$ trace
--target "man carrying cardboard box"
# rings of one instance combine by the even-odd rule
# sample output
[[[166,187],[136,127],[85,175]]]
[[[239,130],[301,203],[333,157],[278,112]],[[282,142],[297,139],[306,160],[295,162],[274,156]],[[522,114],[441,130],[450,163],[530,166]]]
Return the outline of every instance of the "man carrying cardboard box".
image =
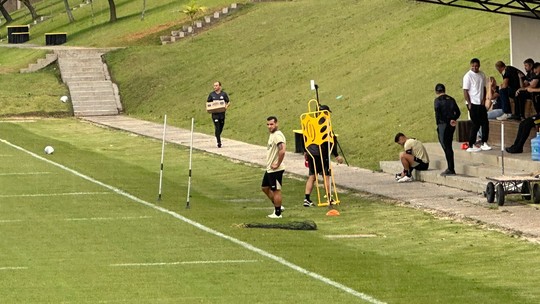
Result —
[[[225,122],[225,112],[228,108],[230,104],[229,102],[229,98],[226,92],[222,91],[222,87],[221,82],[217,81],[213,84],[214,90],[209,95],[206,102],[210,103],[218,101],[219,102],[225,102],[225,109],[221,112],[215,112],[211,113],[212,119],[214,123],[215,129],[215,135],[217,142],[217,147],[220,148],[222,147],[221,138],[221,134],[223,130]]]

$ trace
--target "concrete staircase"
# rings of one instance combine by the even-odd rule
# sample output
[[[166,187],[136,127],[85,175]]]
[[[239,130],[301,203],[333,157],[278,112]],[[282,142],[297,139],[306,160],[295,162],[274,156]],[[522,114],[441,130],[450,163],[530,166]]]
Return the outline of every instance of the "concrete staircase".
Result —
[[[233,2],[230,6],[222,8],[221,11],[217,11],[210,15],[204,16],[202,19],[195,21],[193,25],[184,25],[180,30],[171,31],[171,36],[160,36],[160,38],[162,45],[171,44],[177,42],[198,32],[212,24],[214,24],[224,16],[229,14],[233,11],[239,9],[239,4]]]
[[[46,54],[46,58],[41,58],[37,60],[37,63],[33,63],[31,64],[26,68],[21,69],[19,73],[29,73],[37,71],[55,62],[58,58],[57,54],[53,53],[48,53],[50,54]]]
[[[118,92],[118,87],[112,82],[106,65],[102,60],[103,51],[94,49],[66,49],[54,51],[58,58],[58,63],[63,81],[68,86],[74,113],[76,117],[85,116],[112,115],[116,115],[123,111]]]
[[[488,151],[470,153],[460,149],[460,143],[454,142],[453,146],[455,157],[455,168],[457,175],[444,177],[439,174],[446,169],[446,161],[442,149],[438,143],[424,143],[430,158],[430,169],[426,171],[414,171],[414,178],[421,181],[457,188],[478,193],[485,191],[488,181],[486,177],[502,176],[502,165],[503,159],[499,148]],[[512,154],[504,153],[504,175],[510,176],[519,175],[529,175],[540,171],[540,162],[531,161],[531,153]],[[394,174],[402,171],[402,164],[398,161],[380,161],[380,167],[383,172]]]

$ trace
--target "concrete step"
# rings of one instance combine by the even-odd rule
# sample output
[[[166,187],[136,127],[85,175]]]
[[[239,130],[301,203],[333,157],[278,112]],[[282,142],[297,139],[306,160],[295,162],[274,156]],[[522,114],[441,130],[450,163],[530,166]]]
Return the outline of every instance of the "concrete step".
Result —
[[[432,183],[434,184],[441,185],[473,192],[478,193],[483,193],[487,184],[487,180],[485,178],[469,176],[460,174],[453,176],[440,176],[441,170],[435,170],[431,169],[426,171],[421,171],[413,170],[413,176],[414,180]],[[402,171],[403,167],[399,161],[381,161],[380,166],[382,171],[389,174],[389,178],[394,178],[395,174]]]
[[[87,65],[83,66],[74,66],[68,68],[70,69],[64,72],[65,73],[73,74],[78,73],[103,73],[104,69],[102,64],[98,65],[94,65],[90,66]]]
[[[62,74],[62,79],[63,79],[65,83],[67,83],[75,81],[102,81],[106,80],[104,75],[80,75],[74,76],[76,75],[70,76],[66,76],[65,78]]]
[[[540,171],[540,162],[531,161],[530,153],[514,154],[505,153],[504,156],[497,150],[485,151],[473,153],[464,151],[460,149],[460,143],[454,143],[454,150],[455,170],[457,175],[444,177],[439,174],[445,170],[447,165],[444,153],[439,143],[424,143],[430,159],[430,169],[426,171],[413,171],[417,180],[461,189],[478,193],[483,193],[487,184],[487,177],[494,177],[503,175],[503,169],[502,165],[504,160],[504,175],[513,176],[530,176]],[[380,161],[380,167],[383,172],[390,173],[392,178],[396,172],[402,172],[402,164],[398,161]]]
[[[454,157],[456,165],[459,163],[479,164],[483,164],[498,167],[502,171],[503,160],[504,162],[505,170],[508,169],[519,171],[531,172],[540,170],[540,162],[532,161],[530,153],[511,154],[504,152],[504,154],[498,149],[494,147],[489,151],[484,151],[471,153],[461,149],[461,144],[455,142],[453,143]],[[444,159],[444,153],[439,143],[426,143],[425,146],[430,158],[433,157],[439,156],[439,159]]]
[[[76,97],[72,95],[72,100],[76,101],[77,102],[98,101],[105,101],[112,100],[114,101],[115,99],[113,94],[105,94],[101,95],[83,96],[76,96]]]
[[[103,87],[110,87],[112,86],[112,82],[108,80],[102,80],[100,81],[70,81],[68,84],[70,88],[70,90],[73,89],[85,88],[92,89]]]
[[[119,114],[117,110],[99,110],[79,111],[75,111],[74,109],[74,114],[76,117],[85,116],[106,116],[117,115]]]

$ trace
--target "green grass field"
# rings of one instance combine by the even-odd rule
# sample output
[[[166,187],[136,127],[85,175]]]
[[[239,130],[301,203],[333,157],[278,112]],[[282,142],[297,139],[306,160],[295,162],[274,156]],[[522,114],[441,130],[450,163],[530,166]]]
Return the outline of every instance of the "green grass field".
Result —
[[[186,210],[187,171],[188,149],[172,145],[166,145],[163,200],[157,201],[158,180],[161,145],[159,141],[101,128],[71,118],[0,123],[0,156],[3,165],[0,175],[0,230],[2,251],[0,255],[0,292],[4,303],[92,303],[115,302],[140,303],[519,303],[537,303],[540,297],[536,267],[539,261],[536,245],[477,227],[434,218],[430,215],[353,193],[342,193],[341,217],[326,217],[324,208],[303,208],[300,202],[304,181],[294,177],[285,179],[286,220],[315,220],[318,231],[293,231],[238,228],[241,223],[272,222],[264,217],[272,209],[260,189],[261,168],[236,163],[198,151],[194,153],[191,208]],[[56,151],[52,156],[41,152],[45,145],[53,145]],[[365,235],[374,237],[335,238],[348,235]]]

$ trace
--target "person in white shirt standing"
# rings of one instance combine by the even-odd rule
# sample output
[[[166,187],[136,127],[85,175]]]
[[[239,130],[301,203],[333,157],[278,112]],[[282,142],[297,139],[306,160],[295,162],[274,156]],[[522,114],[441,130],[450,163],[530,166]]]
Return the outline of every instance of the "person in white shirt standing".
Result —
[[[473,126],[470,132],[469,141],[469,147],[466,152],[478,152],[484,150],[491,150],[491,147],[487,143],[489,136],[489,124],[486,107],[485,108],[486,90],[486,76],[480,69],[480,60],[474,57],[470,62],[470,70],[463,76],[463,91],[469,113]],[[482,136],[481,140],[482,144],[479,146],[475,146],[476,138],[478,131],[482,127]]]

